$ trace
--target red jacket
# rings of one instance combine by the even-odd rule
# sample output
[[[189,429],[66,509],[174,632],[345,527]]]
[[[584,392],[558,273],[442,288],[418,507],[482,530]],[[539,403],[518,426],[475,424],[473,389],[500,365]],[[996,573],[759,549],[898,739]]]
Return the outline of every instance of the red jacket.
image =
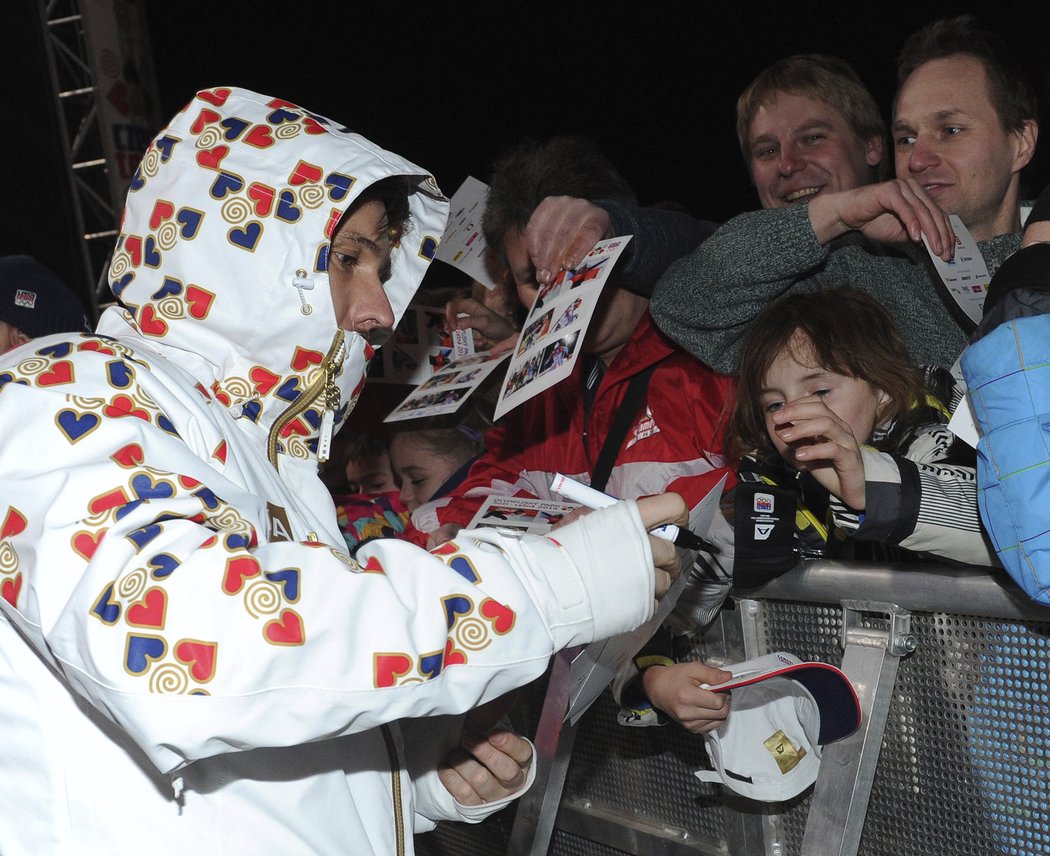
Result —
[[[623,440],[605,490],[612,496],[631,499],[669,491],[679,492],[691,508],[728,472],[727,490],[736,482],[732,472],[722,465],[722,431],[734,402],[735,382],[728,376],[717,374],[663,337],[646,311],[629,340],[602,377],[586,421],[583,402],[584,360],[576,362],[572,375],[511,411],[486,436],[487,450],[452,496],[434,501],[413,514],[413,521],[429,530],[445,522],[466,526],[480,507],[486,495],[494,493],[557,499],[548,488],[556,471],[587,483],[631,378],[655,363],[644,401]]]

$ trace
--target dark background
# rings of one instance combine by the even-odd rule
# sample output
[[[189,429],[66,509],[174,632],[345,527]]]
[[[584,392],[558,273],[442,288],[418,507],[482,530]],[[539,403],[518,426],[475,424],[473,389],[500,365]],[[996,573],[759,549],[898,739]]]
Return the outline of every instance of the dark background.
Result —
[[[1050,101],[1050,13],[1045,3],[844,3],[540,4],[372,4],[300,1],[295,3],[190,2],[145,4],[159,99],[165,118],[181,108],[198,88],[233,84],[288,99],[348,125],[431,171],[449,196],[468,174],[487,181],[490,162],[520,139],[571,131],[589,136],[612,158],[646,203],[672,200],[705,219],[722,220],[757,204],[735,141],[735,98],[764,65],[794,52],[826,52],[849,58],[888,116],[895,85],[893,61],[904,38],[915,28],[938,17],[969,11],[1008,42],[1034,79],[1044,104]],[[1,15],[0,86],[6,94],[1,154],[5,168],[0,254],[28,252],[43,260],[85,295],[89,287],[81,272],[57,147],[36,0],[5,0]],[[1050,142],[1046,138],[1027,177],[1032,191],[1047,182]],[[1044,137],[1050,137],[1050,124],[1043,112]]]

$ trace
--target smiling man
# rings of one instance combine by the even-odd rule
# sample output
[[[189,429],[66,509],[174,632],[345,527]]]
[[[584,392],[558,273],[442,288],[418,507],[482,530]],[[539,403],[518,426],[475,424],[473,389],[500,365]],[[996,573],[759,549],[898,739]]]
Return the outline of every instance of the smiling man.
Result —
[[[830,85],[805,84],[805,72],[815,81],[838,61],[820,57],[791,57],[763,71],[738,101],[738,136],[763,208],[730,219],[693,253],[670,266],[655,288],[650,309],[660,328],[693,354],[720,371],[734,371],[740,343],[755,316],[769,302],[793,289],[812,290],[847,283],[878,298],[903,330],[912,356],[919,363],[950,367],[965,345],[967,324],[944,291],[920,241],[924,237],[939,256],[950,259],[955,239],[947,214],[957,213],[980,242],[990,273],[1018,247],[1020,172],[1033,155],[1037,133],[1034,100],[1024,78],[1003,59],[1004,51],[989,34],[976,29],[970,17],[934,23],[910,37],[902,54],[894,126],[897,179],[873,183],[871,172],[880,163],[883,143],[879,131],[861,131],[854,105],[872,101],[854,75],[840,71]]]
[[[1020,233],[1020,172],[1033,158],[1038,132],[1035,100],[1023,76],[1008,61],[1005,49],[991,34],[976,29],[970,16],[936,22],[916,32],[906,43],[898,64],[899,89],[895,103],[892,133],[894,143],[896,172],[899,178],[914,178],[934,201],[945,210],[959,215],[977,240],[989,240],[1006,233]]]

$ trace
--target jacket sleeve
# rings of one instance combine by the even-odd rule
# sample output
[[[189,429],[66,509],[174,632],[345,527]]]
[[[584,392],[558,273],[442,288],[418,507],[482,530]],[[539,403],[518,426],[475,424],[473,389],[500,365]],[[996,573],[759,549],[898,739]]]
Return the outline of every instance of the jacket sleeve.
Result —
[[[845,507],[835,496],[830,499],[835,524],[858,539],[896,544],[913,551],[925,553],[972,565],[999,566],[998,559],[981,525],[978,511],[975,467],[950,463],[946,454],[954,438],[944,425],[929,425],[909,446],[906,456],[893,455],[862,446],[866,480],[866,510],[860,515]]]
[[[617,265],[616,271],[621,286],[635,293],[650,297],[657,281],[671,263],[695,249],[715,231],[717,224],[696,219],[687,214],[669,210],[629,205],[615,200],[598,199],[594,202],[610,214],[612,234],[616,236],[629,234],[634,236]]]
[[[452,749],[459,744],[464,722],[463,716],[445,716],[403,722],[401,726],[408,769],[415,797],[414,831],[418,834],[432,830],[442,820],[477,823],[507,806],[526,793],[535,781],[537,764],[535,746],[524,784],[518,791],[504,798],[473,806],[460,804],[445,787],[438,776],[438,770]]]
[[[785,293],[794,283],[818,269],[828,257],[828,247],[819,243],[811,227],[806,204],[785,208],[758,210],[738,215],[721,226],[695,250],[672,264],[656,284],[650,309],[660,328],[692,355],[724,374],[735,371],[737,351],[750,323],[768,303]]]
[[[1042,604],[1050,604],[1050,541],[1046,510],[1050,504],[1050,481],[1047,477],[1050,443],[1050,427],[1046,415],[1050,386],[1050,314],[1038,314],[1005,322],[969,346],[961,359],[975,416],[981,435],[978,445],[978,473],[980,513],[1006,570],[1027,595]]]
[[[482,532],[429,553],[404,541],[380,540],[364,545],[353,562],[343,549],[311,541],[299,530],[287,541],[270,540],[266,500],[203,460],[197,448],[203,429],[183,414],[173,420],[136,386],[120,397],[93,375],[102,363],[81,362],[16,380],[11,370],[0,375],[0,577],[0,610],[68,686],[124,729],[164,773],[209,755],[264,746],[288,746],[368,729],[400,718],[462,712],[539,676],[554,650],[625,631],[645,621],[653,609],[652,557],[635,503],[620,503],[558,532],[558,539]],[[78,396],[66,396],[59,381],[76,371]]]

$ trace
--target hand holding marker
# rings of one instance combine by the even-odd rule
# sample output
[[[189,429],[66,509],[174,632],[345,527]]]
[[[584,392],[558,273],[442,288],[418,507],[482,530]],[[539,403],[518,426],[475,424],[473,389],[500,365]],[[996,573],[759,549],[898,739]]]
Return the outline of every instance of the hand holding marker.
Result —
[[[551,482],[551,490],[572,502],[576,502],[587,508],[596,509],[607,507],[618,501],[617,499],[557,472]],[[674,524],[665,524],[650,530],[650,534],[672,542],[677,546],[687,549],[702,550],[711,554],[719,554],[719,549],[688,529],[683,529]]]

